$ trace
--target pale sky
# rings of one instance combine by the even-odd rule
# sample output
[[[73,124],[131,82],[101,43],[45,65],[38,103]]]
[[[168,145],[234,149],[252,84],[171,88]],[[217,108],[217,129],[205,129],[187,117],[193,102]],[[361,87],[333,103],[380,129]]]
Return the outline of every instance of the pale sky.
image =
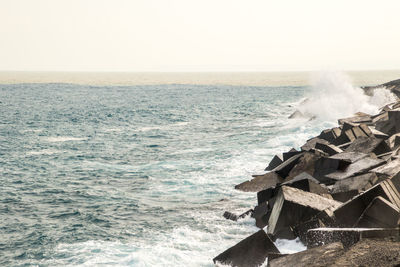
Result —
[[[290,0],[134,0],[0,0],[0,70],[51,71],[286,71],[332,69],[339,70],[400,69],[400,1],[396,0]]]

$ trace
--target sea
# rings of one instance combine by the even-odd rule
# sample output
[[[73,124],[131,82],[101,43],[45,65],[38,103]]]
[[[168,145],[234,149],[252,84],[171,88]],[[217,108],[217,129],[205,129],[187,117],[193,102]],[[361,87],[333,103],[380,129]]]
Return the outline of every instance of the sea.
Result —
[[[253,219],[249,216],[235,222],[223,218],[223,212],[228,211],[238,214],[256,206],[256,194],[234,190],[235,185],[250,179],[252,174],[262,174],[273,156],[293,148],[298,149],[308,139],[320,133],[323,129],[335,126],[338,118],[351,116],[358,111],[374,113],[383,105],[394,100],[394,96],[386,90],[379,90],[371,97],[364,95],[360,86],[380,84],[400,77],[400,71],[328,72],[313,73],[40,73],[0,72],[0,266],[214,266],[212,258],[258,230]],[[277,240],[276,244],[282,253],[292,253],[306,249],[299,240]],[[287,118],[297,109],[306,116],[295,119]]]

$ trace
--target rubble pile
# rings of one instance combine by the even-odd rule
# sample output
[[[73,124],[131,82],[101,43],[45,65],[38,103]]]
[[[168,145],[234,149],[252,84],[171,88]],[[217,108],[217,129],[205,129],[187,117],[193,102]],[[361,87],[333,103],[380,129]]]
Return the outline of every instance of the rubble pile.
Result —
[[[229,212],[224,213],[225,218],[234,220],[251,214],[260,230],[214,258],[214,263],[229,264],[233,266],[258,266],[268,260],[268,266],[336,266],[340,264],[356,265],[371,262],[384,266],[394,266],[400,263],[400,234],[399,230],[400,216],[400,101],[383,106],[378,114],[372,115],[359,112],[348,118],[338,119],[339,127],[323,130],[320,135],[310,139],[298,150],[294,149],[272,158],[266,168],[267,173],[260,175],[254,175],[252,179],[234,187],[239,190],[257,193],[258,205],[239,216]],[[273,242],[277,239],[300,239],[309,249],[298,253],[287,255],[281,254]],[[400,96],[400,79],[383,85]],[[380,87],[366,87],[366,92]]]

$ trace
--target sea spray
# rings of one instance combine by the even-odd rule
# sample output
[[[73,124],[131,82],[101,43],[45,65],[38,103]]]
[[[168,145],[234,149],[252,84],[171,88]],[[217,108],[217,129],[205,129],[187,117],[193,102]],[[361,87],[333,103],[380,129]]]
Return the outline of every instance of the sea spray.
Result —
[[[352,85],[350,78],[342,72],[320,72],[315,74],[311,80],[312,85],[307,95],[308,96],[306,100],[299,103],[298,110],[306,116],[309,117],[316,117],[320,120],[325,121],[335,121],[339,118],[349,117],[358,112],[364,112],[370,114],[378,113],[378,109],[385,103],[392,102],[397,98],[392,93],[386,90],[374,90],[372,97],[365,94],[362,88]]]

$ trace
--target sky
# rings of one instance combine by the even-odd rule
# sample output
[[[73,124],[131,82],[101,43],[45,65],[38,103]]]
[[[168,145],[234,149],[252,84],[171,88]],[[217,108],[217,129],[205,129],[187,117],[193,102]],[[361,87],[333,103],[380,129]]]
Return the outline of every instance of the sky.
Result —
[[[400,9],[400,0],[371,1],[367,0],[273,0],[79,0],[0,0],[0,70],[43,71],[239,71],[302,71],[328,69],[341,70],[375,70],[400,69],[400,19],[398,13]]]

